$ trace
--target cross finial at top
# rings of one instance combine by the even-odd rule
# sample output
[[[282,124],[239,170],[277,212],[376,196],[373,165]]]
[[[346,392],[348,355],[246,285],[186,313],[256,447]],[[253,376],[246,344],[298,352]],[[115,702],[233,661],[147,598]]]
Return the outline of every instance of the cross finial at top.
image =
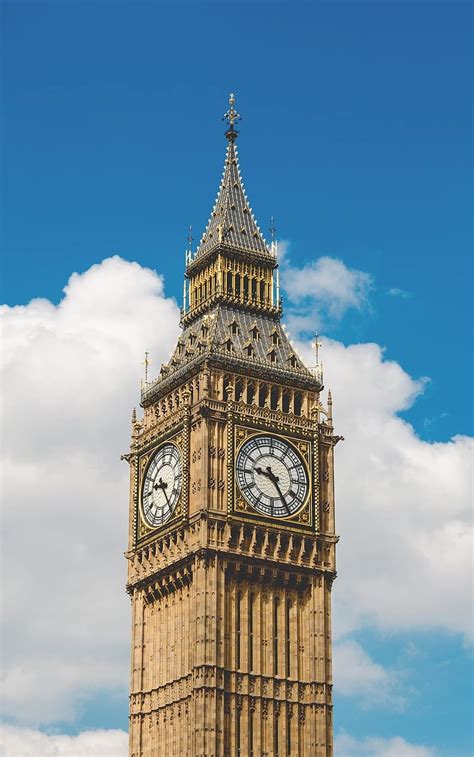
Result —
[[[235,128],[235,124],[241,119],[241,117],[234,107],[235,103],[235,97],[234,93],[230,93],[229,98],[229,108],[224,115],[223,120],[227,121],[229,127],[225,135],[230,141],[234,141],[238,137],[238,132]]]

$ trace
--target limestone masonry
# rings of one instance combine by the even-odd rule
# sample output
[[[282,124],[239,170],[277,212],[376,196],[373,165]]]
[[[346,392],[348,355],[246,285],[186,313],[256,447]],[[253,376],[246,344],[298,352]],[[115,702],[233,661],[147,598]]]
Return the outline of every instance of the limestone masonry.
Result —
[[[130,493],[127,591],[131,597],[132,625],[129,753],[134,757],[332,756],[331,589],[335,573],[334,473],[333,450],[339,438],[333,434],[331,397],[326,408],[321,405],[322,373],[319,364],[310,370],[300,360],[281,325],[276,241],[267,244],[256,222],[243,187],[236,146],[238,117],[232,95],[227,116],[227,147],[223,177],[209,222],[196,251],[187,253],[180,338],[169,362],[162,366],[158,379],[143,384],[141,403],[144,413],[142,421],[133,414],[130,455]]]

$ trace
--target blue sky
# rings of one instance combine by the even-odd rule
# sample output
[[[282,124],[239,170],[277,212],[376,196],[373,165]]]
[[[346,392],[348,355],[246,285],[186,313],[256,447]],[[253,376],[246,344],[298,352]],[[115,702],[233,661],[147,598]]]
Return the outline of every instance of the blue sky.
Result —
[[[180,300],[187,226],[191,223],[198,238],[207,220],[221,174],[225,145],[221,115],[226,110],[228,91],[235,90],[242,119],[239,151],[246,188],[259,223],[266,230],[274,214],[280,241],[284,240],[292,269],[304,270],[320,257],[339,258],[347,269],[367,274],[363,300],[336,317],[305,295],[298,304],[320,318],[323,336],[347,345],[373,342],[385,348],[385,359],[396,361],[413,380],[429,379],[413,406],[400,412],[423,442],[448,442],[454,436],[472,434],[472,237],[471,4],[454,2],[242,3],[104,3],[3,3],[3,159],[2,300],[13,307],[39,296],[59,304],[68,278],[115,254],[164,274],[166,296]],[[410,690],[405,705],[374,706],[373,700],[360,709],[355,694],[337,694],[336,729],[359,739],[399,736],[455,757],[470,754],[471,735],[466,720],[472,692],[466,672],[472,658],[460,632],[429,622],[396,628],[382,623],[355,630],[351,639],[361,643],[376,663],[395,671],[396,688]],[[126,728],[126,708],[119,695],[98,693],[80,706],[73,718],[52,720],[47,726],[73,733],[87,727]],[[292,294],[285,293],[291,311]]]

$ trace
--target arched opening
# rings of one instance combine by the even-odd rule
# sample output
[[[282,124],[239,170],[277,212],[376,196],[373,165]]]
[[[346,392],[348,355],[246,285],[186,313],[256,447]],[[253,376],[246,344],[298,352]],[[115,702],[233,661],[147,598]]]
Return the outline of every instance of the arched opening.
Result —
[[[240,378],[236,380],[235,385],[235,399],[236,401],[240,401],[242,397],[243,391],[243,382]]]
[[[227,292],[228,294],[232,294],[233,292],[233,287],[232,274],[233,273],[229,272],[227,274]]]
[[[275,386],[271,388],[270,402],[270,406],[272,410],[277,410],[278,406],[278,404],[279,388]]]
[[[284,390],[282,398],[282,409],[284,413],[289,413],[290,411],[290,397],[289,392],[288,390]]]
[[[299,416],[300,414],[301,416],[302,406],[302,396],[301,392],[296,392],[294,396],[294,414]]]
[[[235,279],[235,293],[237,297],[240,297],[241,291],[241,278],[239,274],[236,274]]]
[[[249,405],[254,403],[255,395],[255,384],[252,382],[248,382],[247,387],[247,394],[246,401]]]
[[[268,388],[266,384],[261,384],[259,388],[258,404],[260,407],[264,407],[265,405],[268,393]]]

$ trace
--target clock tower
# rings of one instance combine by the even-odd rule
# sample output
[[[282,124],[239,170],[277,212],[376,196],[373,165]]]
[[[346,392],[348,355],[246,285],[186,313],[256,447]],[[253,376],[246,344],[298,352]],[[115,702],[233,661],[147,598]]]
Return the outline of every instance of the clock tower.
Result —
[[[296,353],[281,323],[276,242],[266,243],[245,194],[238,160],[235,100],[232,94],[227,114],[227,144],[224,171],[214,207],[197,250],[187,252],[180,339],[157,379],[142,386],[142,420],[133,413],[131,451],[127,457],[131,470],[127,590],[131,597],[132,623],[130,718],[130,755],[134,757],[261,757],[327,757],[333,754],[331,651],[331,589],[335,574],[334,485],[333,448],[340,437],[334,436],[330,394],[326,409],[321,405],[322,373],[319,365],[308,370]]]

